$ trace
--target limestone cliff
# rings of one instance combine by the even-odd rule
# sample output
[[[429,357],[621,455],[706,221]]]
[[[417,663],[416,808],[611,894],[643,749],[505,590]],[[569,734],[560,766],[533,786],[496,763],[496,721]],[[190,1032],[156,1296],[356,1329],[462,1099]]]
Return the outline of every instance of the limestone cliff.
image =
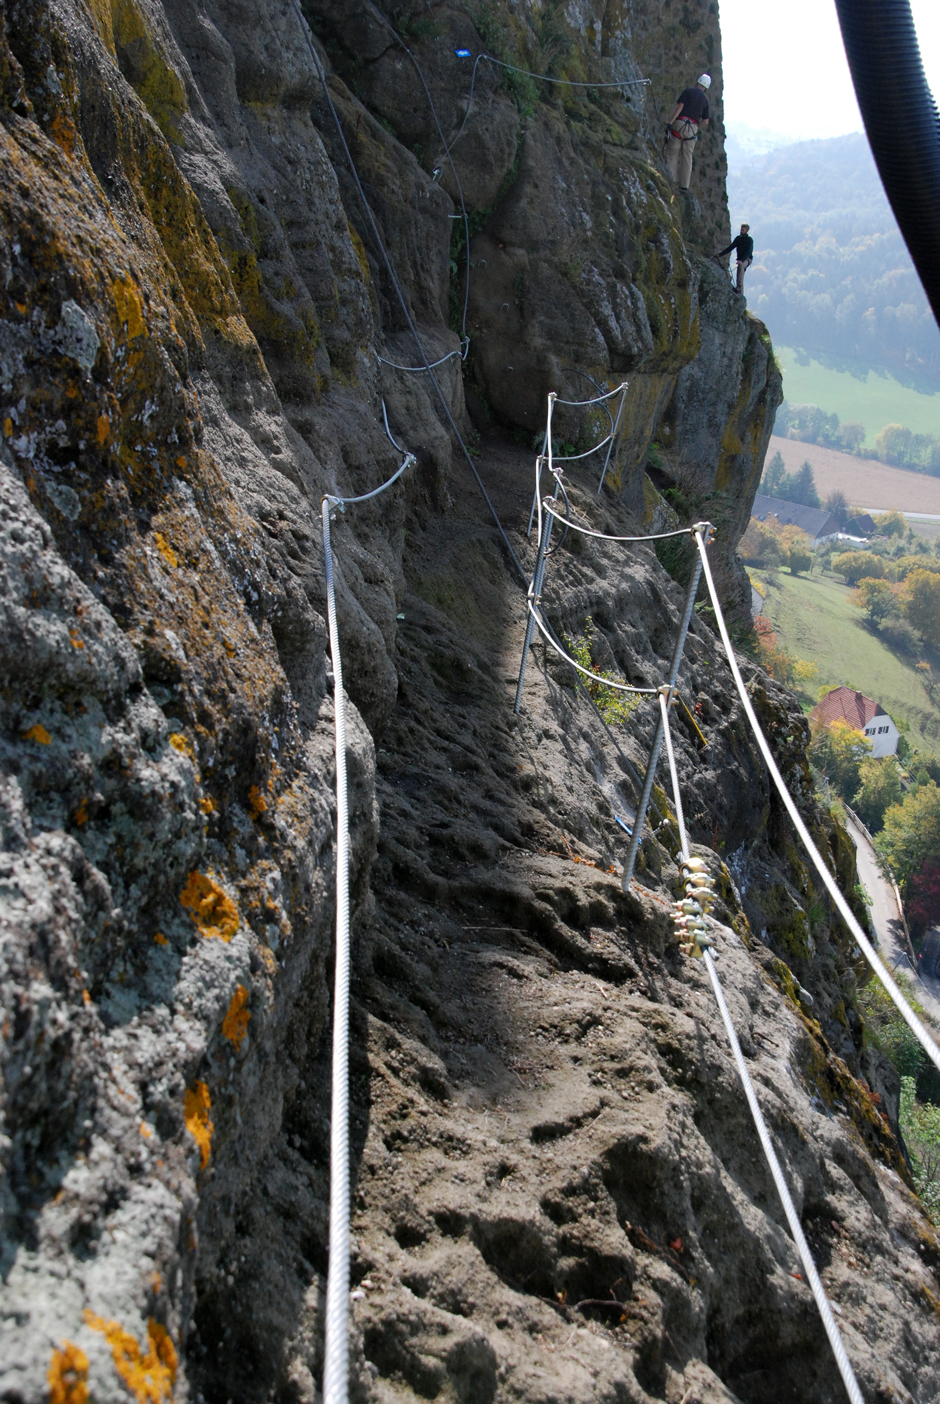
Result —
[[[664,914],[676,878],[671,827],[645,843],[640,884],[620,892],[618,827],[654,724],[650,703],[608,731],[559,665],[535,655],[521,721],[510,709],[524,615],[522,591],[457,442],[458,431],[524,564],[533,451],[548,390],[581,399],[584,375],[631,386],[608,486],[598,498],[596,467],[570,472],[572,506],[602,529],[646,528],[673,515],[646,473],[652,439],[690,511],[717,521],[720,575],[732,605],[742,599],[733,549],[747,516],[780,390],[768,340],[706,256],[727,231],[716,5],[506,0],[387,7],[406,45],[358,0],[67,0],[5,0],[0,48],[0,659],[0,1001],[0,1386],[7,1401],[313,1401],[322,1362],[334,853],[332,718],[318,509],[324,491],[367,492],[399,464],[381,416],[419,461],[391,494],[336,521],[335,553],[349,715],[355,933],[353,1397],[360,1400],[829,1400],[835,1373],[756,1146],[701,970],[680,958]],[[691,829],[722,884],[723,964],[736,1019],[860,1375],[872,1400],[935,1398],[939,1243],[911,1192],[894,1132],[897,1080],[865,1042],[854,1004],[855,956],[801,861],[751,745],[707,623],[696,619],[683,684],[699,721],[677,723]],[[572,636],[593,620],[595,659],[640,683],[660,681],[682,593],[652,551],[567,542],[552,560],[550,615]],[[845,885],[853,884],[851,848],[811,798],[803,723],[787,695],[751,668],[748,676],[789,777]],[[658,157],[662,109],[706,65],[717,117],[696,158],[694,201],[679,204]],[[461,344],[465,259],[469,258],[468,355],[439,367],[439,388],[380,362],[416,363],[409,317],[435,359]],[[470,66],[455,49],[585,84],[650,76],[650,91],[549,86],[484,60],[468,107]],[[560,432],[587,448],[598,424],[571,416]],[[344,144],[378,222],[372,229]],[[471,212],[468,248],[455,197]]]

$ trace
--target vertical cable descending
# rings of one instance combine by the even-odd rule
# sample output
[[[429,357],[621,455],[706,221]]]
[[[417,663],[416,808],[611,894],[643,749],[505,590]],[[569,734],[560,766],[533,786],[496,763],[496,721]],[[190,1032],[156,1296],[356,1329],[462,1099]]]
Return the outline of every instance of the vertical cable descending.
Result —
[[[852,935],[908,1026],[935,1066],[940,1070],[940,1050],[908,1003],[864,932],[820,854],[780,772],[758,720],[736,661],[707,557],[701,538],[696,538],[706,581],[723,645],[742,704],[772,779],[802,842],[821,879]]]
[[[325,495],[321,508],[328,628],[333,674],[336,788],[336,900],[334,997],[331,1090],[329,1259],[326,1306],[325,1359],[323,1383],[323,1404],[345,1404],[348,1396],[348,1321],[350,1224],[348,1048],[349,1044],[350,934],[349,889],[349,825],[346,756],[346,731],[341,657],[336,609],[330,527],[331,511],[375,498],[392,486],[416,459],[408,452],[402,464],[388,480],[369,493],[349,498]]]
[[[823,1285],[820,1279],[780,1164],[772,1143],[723,993],[716,966],[710,949],[704,948],[703,956],[748,1105],[790,1229],[849,1398],[853,1404],[865,1404]],[[671,778],[675,809],[680,837],[681,859],[685,864],[691,859],[669,720],[669,708],[672,698],[671,689],[662,688],[659,696],[661,719]]]

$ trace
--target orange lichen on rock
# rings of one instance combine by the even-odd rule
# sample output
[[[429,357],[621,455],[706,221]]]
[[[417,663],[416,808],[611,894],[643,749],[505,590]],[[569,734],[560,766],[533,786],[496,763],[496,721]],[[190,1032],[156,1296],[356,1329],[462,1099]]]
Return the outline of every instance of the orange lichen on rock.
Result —
[[[47,1373],[50,1404],[88,1404],[88,1386],[87,1382],[88,1362],[87,1356],[79,1347],[64,1339],[61,1349],[54,1350]]]
[[[112,294],[120,322],[126,324],[128,339],[134,340],[146,331],[143,314],[143,303],[135,285],[128,279],[117,279],[112,286]]]
[[[222,1026],[222,1034],[239,1050],[246,1035],[248,1022],[251,1016],[247,1007],[249,1000],[249,991],[239,983],[236,987]]]
[[[103,1333],[110,1347],[116,1370],[139,1404],[170,1404],[178,1367],[177,1352],[166,1328],[152,1318],[148,1322],[148,1345],[145,1353],[135,1338],[115,1321],[107,1321],[86,1309],[84,1316],[86,1324],[92,1329]]]
[[[207,816],[211,814],[217,810],[217,804],[215,800],[208,796],[201,796],[197,802],[200,809]]]
[[[155,933],[153,938],[155,943],[162,946],[167,946],[169,943],[167,938],[159,931]]]
[[[76,809],[73,820],[76,825],[80,826],[88,822],[87,806],[88,800],[85,796],[80,802]]]
[[[205,1169],[209,1163],[211,1143],[214,1126],[210,1117],[211,1101],[207,1085],[204,1081],[197,1081],[192,1088],[186,1090],[184,1101],[184,1117],[186,1126],[200,1150],[201,1168]]]
[[[160,553],[170,566],[174,568],[178,566],[179,561],[176,553],[165,537],[160,531],[154,533],[155,544]]]
[[[220,938],[228,943],[239,928],[239,916],[237,906],[210,877],[197,871],[192,871],[180,895],[180,902],[191,914],[201,933],[207,937]]]
[[[169,736],[169,744],[179,753],[193,760],[194,752],[191,741],[184,735],[180,733],[174,733]]]
[[[268,806],[267,802],[257,785],[253,785],[249,790],[248,795],[253,818],[257,819],[260,814],[267,810]]]
[[[23,734],[23,739],[30,740],[43,745],[49,745],[51,742],[51,737],[48,731],[40,724],[36,723],[25,732]]]
[[[12,437],[14,429],[12,418],[8,417],[5,418],[3,425],[3,432],[6,437]]]
[[[102,414],[98,416],[96,428],[96,434],[99,445],[103,445],[109,436],[110,430],[110,423],[108,417]]]

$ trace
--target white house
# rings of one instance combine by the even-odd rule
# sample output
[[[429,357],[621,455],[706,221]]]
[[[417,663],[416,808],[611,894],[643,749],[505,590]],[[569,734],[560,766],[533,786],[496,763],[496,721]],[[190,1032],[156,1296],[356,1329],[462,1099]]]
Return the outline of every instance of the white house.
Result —
[[[896,724],[877,702],[853,689],[841,686],[827,693],[810,714],[811,724],[828,726],[837,720],[844,720],[854,729],[862,732],[872,743],[872,757],[881,758],[896,753],[900,734]]]

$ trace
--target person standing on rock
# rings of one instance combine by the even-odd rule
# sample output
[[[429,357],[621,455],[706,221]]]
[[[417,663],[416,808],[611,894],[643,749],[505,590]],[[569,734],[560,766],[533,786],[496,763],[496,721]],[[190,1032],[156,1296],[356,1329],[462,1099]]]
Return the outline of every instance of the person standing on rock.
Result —
[[[682,192],[687,193],[690,186],[694,146],[700,131],[708,125],[710,114],[707,92],[711,84],[710,74],[701,74],[695,85],[684,90],[677,100],[675,109],[669,121],[664,151],[666,163],[672,177]]]
[[[750,225],[743,223],[740,228],[740,232],[729,246],[714,256],[719,260],[735,250],[737,254],[737,262],[735,287],[737,292],[743,295],[743,285],[745,272],[753,260],[753,240],[749,234]]]

